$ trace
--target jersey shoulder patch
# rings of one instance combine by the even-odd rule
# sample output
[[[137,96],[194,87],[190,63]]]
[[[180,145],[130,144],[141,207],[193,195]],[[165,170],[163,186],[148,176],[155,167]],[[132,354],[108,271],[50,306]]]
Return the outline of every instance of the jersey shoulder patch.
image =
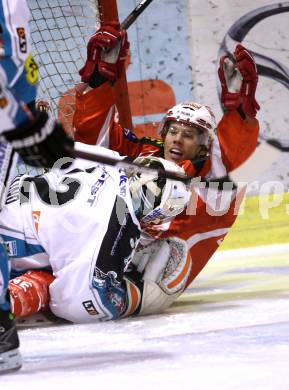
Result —
[[[123,130],[125,138],[126,138],[130,141],[136,143],[138,143],[140,141],[138,137],[135,134],[135,133],[130,130],[126,128],[123,129]]]
[[[164,141],[161,139],[157,139],[150,137],[144,137],[139,140],[142,144],[154,145],[152,146],[154,146],[161,149],[164,145]]]

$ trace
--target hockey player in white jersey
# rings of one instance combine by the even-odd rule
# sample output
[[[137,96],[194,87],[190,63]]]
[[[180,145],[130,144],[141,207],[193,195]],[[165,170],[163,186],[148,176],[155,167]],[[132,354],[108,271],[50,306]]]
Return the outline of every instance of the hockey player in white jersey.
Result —
[[[62,126],[43,112],[38,112],[34,109],[38,77],[38,68],[31,54],[30,34],[28,25],[29,11],[25,0],[0,0],[0,112],[1,116],[0,125],[0,210],[1,208],[1,201],[5,196],[5,189],[9,185],[13,166],[18,158],[14,151],[19,153],[23,160],[27,163],[34,166],[52,166],[57,159],[65,155],[70,155],[73,147],[73,141],[65,135]],[[9,275],[7,256],[0,237],[0,365],[0,374],[21,367],[21,359],[18,351],[19,341],[10,310],[9,299],[7,295],[7,287]]]
[[[76,160],[69,169],[62,171],[54,170],[42,176],[34,177],[25,176],[16,178],[12,186],[0,216],[1,233],[7,246],[13,270],[41,269],[51,266],[55,279],[49,286],[51,311],[57,316],[73,322],[83,322],[114,319],[135,313],[145,314],[155,309],[159,301],[163,306],[170,304],[170,299],[166,300],[167,295],[175,296],[185,284],[189,269],[185,246],[178,242],[163,244],[155,249],[155,253],[162,250],[163,255],[158,256],[160,263],[168,262],[170,249],[174,252],[178,251],[181,264],[177,264],[184,278],[183,284],[170,280],[165,274],[159,284],[156,275],[161,272],[150,266],[144,278],[135,278],[136,271],[140,274],[145,253],[140,253],[133,266],[130,262],[140,238],[142,223],[164,223],[183,211],[189,199],[190,192],[184,183],[163,178],[154,173],[142,173],[129,176],[123,168],[115,168]],[[146,165],[161,166],[179,173],[182,169],[173,163],[155,157],[141,158],[137,160]],[[115,156],[119,154],[103,148],[89,146],[97,149],[97,153],[111,153]],[[152,300],[152,294],[158,294],[158,302]],[[161,269],[167,268],[162,264]],[[155,274],[154,280],[150,275]]]

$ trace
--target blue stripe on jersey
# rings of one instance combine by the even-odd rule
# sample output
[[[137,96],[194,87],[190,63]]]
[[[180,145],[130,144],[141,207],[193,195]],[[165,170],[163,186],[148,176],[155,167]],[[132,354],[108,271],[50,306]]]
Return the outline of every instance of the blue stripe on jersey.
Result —
[[[0,22],[2,29],[2,36],[1,34],[2,41],[5,45],[5,55],[11,56],[12,50],[11,38],[9,32],[6,27],[7,23],[6,22],[5,16],[4,14],[3,3],[1,0],[0,5]]]
[[[8,260],[6,251],[4,246],[1,242],[0,245],[0,274],[2,275],[3,285],[4,283],[3,289],[6,290],[8,286],[9,275]]]
[[[13,55],[12,50],[11,36],[6,26],[7,22],[5,18],[2,0],[0,3],[0,23],[3,31],[1,35],[1,39],[4,51],[4,56],[2,56],[1,60],[1,64],[7,76],[7,77],[9,84],[12,79],[13,79],[16,74],[17,70],[17,66],[15,64],[11,59],[12,55]]]
[[[13,122],[16,126],[26,121],[28,117],[27,116],[27,115],[23,110],[21,106],[19,106],[16,113],[15,117],[13,118]]]
[[[6,75],[8,82],[8,88],[9,86],[9,85],[15,76],[17,72],[18,68],[17,67],[11,58],[2,58],[0,59],[1,63],[1,66],[3,69]]]
[[[29,270],[16,270],[12,268],[10,272],[10,277],[9,279],[11,280],[20,276],[26,273]],[[47,271],[51,273],[52,273],[52,268],[50,267],[46,267],[42,268],[36,270],[38,271],[40,270],[43,271]]]
[[[45,252],[44,248],[40,245],[35,244],[31,244],[27,242],[24,240],[2,234],[3,239],[6,247],[7,252],[9,257],[18,258],[33,256],[33,255],[41,253],[45,253]]]
[[[20,100],[27,104],[32,102],[35,101],[36,97],[37,89],[37,84],[32,84],[28,82],[26,77],[27,73],[25,69],[24,69],[21,75],[11,90],[17,100]]]

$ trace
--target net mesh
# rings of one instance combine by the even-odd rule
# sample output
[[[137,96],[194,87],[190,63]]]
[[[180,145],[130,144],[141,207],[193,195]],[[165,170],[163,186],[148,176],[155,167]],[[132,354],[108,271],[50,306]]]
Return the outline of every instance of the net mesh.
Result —
[[[99,26],[99,19],[98,4],[97,0],[29,0],[27,1],[31,14],[31,20],[30,24],[33,56],[39,67],[39,83],[37,101],[41,101],[48,104],[50,114],[60,120],[68,133],[73,134],[72,121],[74,110],[75,101],[74,94],[74,86],[80,82],[79,70],[84,64],[86,56],[86,46],[88,39],[95,31]],[[17,174],[23,174],[36,175],[42,173],[43,170],[30,167],[19,162],[17,169]]]
[[[33,53],[35,59],[39,67],[40,82],[38,92],[38,99],[43,100],[48,102],[50,109],[54,116],[61,120],[67,131],[71,133],[72,129],[71,123],[74,110],[74,88],[76,84],[80,82],[79,70],[84,64],[86,56],[86,46],[89,36],[94,33],[99,24],[99,16],[97,0],[28,0],[28,3],[32,17],[30,26],[31,30]]]

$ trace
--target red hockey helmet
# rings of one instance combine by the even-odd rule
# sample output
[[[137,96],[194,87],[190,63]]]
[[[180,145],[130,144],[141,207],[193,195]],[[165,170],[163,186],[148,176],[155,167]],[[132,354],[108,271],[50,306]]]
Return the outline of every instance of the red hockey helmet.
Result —
[[[201,136],[199,141],[200,145],[204,146],[208,149],[215,135],[216,125],[216,120],[214,115],[210,107],[198,103],[190,102],[184,102],[174,106],[168,110],[165,116],[161,122],[158,129],[158,134],[165,138],[167,131],[168,127],[168,123],[174,121],[178,122],[195,127],[201,130]]]

